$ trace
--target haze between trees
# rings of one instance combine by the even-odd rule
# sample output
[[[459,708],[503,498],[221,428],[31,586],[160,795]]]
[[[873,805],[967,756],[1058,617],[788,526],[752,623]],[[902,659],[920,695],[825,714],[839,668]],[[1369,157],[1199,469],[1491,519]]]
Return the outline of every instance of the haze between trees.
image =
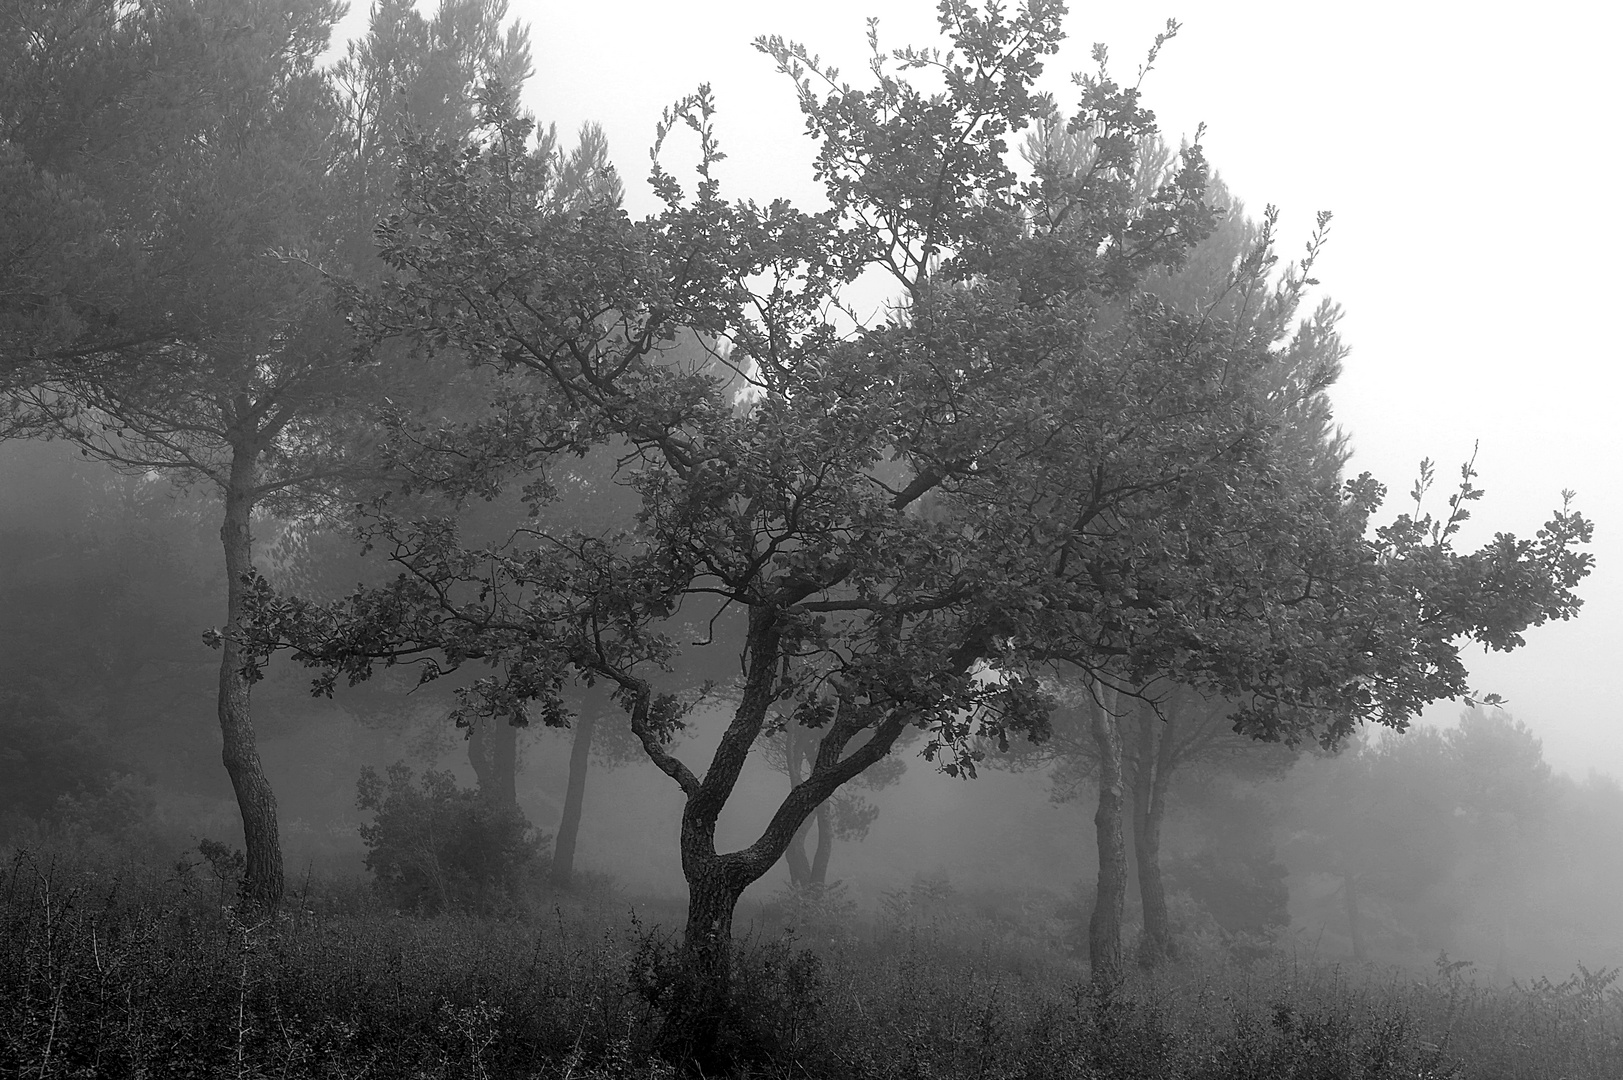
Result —
[[[39,338],[6,367],[26,407],[117,461],[153,386],[167,407],[227,356],[247,383],[206,398],[228,412],[209,436],[232,455],[179,463],[225,485],[231,598],[221,680],[229,763],[257,666],[278,647],[323,670],[321,686],[365,678],[377,664],[424,658],[428,678],[470,663],[490,670],[463,690],[460,719],[565,722],[564,688],[576,680],[611,686],[643,751],[685,794],[680,844],[690,910],[667,1015],[671,1053],[704,1057],[728,1011],[731,924],[739,893],[780,859],[810,814],[915,730],[945,771],[973,775],[978,742],[1047,737],[1052,702],[1043,677],[1064,670],[1088,694],[1101,761],[1101,892],[1089,944],[1097,982],[1119,978],[1123,792],[1117,712],[1180,684],[1230,700],[1235,730],[1265,740],[1336,742],[1367,721],[1400,728],[1428,701],[1467,695],[1461,643],[1516,648],[1526,627],[1575,613],[1590,526],[1565,504],[1532,541],[1501,535],[1477,553],[1454,551],[1452,537],[1478,495],[1470,468],[1441,520],[1418,509],[1372,529],[1385,490],[1368,475],[1343,483],[1325,461],[1326,390],[1339,360],[1323,320],[1296,321],[1327,215],[1301,265],[1277,272],[1270,217],[1210,300],[1180,307],[1148,287],[1154,275],[1179,268],[1214,226],[1209,173],[1197,141],[1161,176],[1144,167],[1154,116],[1098,62],[1066,117],[1032,85],[1061,38],[1062,4],[1034,0],[1013,13],[942,0],[949,51],[875,48],[868,83],[850,87],[800,45],[764,38],[756,47],[793,81],[831,208],[726,202],[711,172],[721,155],[714,103],[705,87],[667,111],[649,180],[665,209],[632,222],[608,185],[578,184],[498,76],[481,85],[472,141],[422,134],[399,141],[397,192],[376,233],[384,274],[327,265],[357,345],[338,333],[300,259],[267,263],[314,321],[267,315],[270,345],[232,350],[164,324],[139,344]],[[362,532],[401,575],[332,605],[279,595],[250,570],[246,536],[263,454],[287,431],[286,454],[344,444],[354,408],[299,428],[292,405],[256,406],[250,392],[284,354],[315,371],[385,377],[401,349],[486,370],[493,397],[470,416],[384,406],[378,457],[398,494],[370,502]],[[718,852],[715,825],[758,738],[782,726],[821,732],[816,752],[756,842]],[[536,513],[501,544],[464,546],[454,514],[424,515],[420,499],[485,494],[518,484]],[[561,466],[605,461],[633,498],[619,519],[590,527],[552,511]],[[710,763],[698,771],[670,748],[689,707],[718,671],[732,683],[733,712]],[[1031,180],[1012,170],[1008,139],[1045,120],[1091,142],[1091,156],[1038,159]],[[274,808],[255,786],[242,800],[254,891],[274,902]],[[899,302],[871,326],[835,321],[845,289],[872,268],[890,276]],[[660,143],[696,137],[702,152],[692,192],[659,165]],[[319,31],[331,12],[283,2]],[[386,402],[389,383],[342,384]],[[324,406],[358,399],[309,390]]]

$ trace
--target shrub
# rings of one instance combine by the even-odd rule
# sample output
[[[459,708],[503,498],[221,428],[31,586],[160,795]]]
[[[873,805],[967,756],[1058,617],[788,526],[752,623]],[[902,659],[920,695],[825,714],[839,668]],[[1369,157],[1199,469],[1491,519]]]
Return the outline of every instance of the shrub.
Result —
[[[363,768],[358,784],[358,807],[375,815],[373,822],[359,829],[368,851],[364,865],[373,873],[375,887],[387,902],[398,908],[429,914],[457,908],[489,914],[518,907],[527,884],[545,874],[548,861],[545,851],[550,839],[532,828],[518,807],[498,805],[472,789],[459,788],[450,772],[427,770],[415,784],[411,767],[399,762],[388,767],[386,781],[370,768]]]
[[[116,780],[109,753],[91,729],[64,716],[54,705],[8,693],[0,693],[0,818],[50,820],[58,818],[63,798],[91,799],[106,792]]]

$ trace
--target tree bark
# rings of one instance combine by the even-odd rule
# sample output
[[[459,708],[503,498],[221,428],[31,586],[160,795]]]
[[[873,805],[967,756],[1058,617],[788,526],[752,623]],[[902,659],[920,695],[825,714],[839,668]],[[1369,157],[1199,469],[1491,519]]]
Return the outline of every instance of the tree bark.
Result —
[[[1139,736],[1136,773],[1134,779],[1134,843],[1143,919],[1143,928],[1138,962],[1145,968],[1153,968],[1173,955],[1174,949],[1169,922],[1164,881],[1159,863],[1159,843],[1170,779],[1175,763],[1175,728],[1180,704],[1175,695],[1166,702],[1161,717],[1145,706],[1138,710]]]
[[[1121,927],[1124,913],[1127,878],[1127,858],[1123,827],[1123,758],[1121,733],[1114,714],[1117,694],[1096,684],[1090,688],[1096,697],[1088,703],[1091,731],[1098,753],[1100,768],[1099,800],[1095,818],[1099,863],[1096,901],[1089,923],[1089,954],[1092,980],[1096,986],[1109,988],[1120,982],[1122,975]]]
[[[255,498],[256,456],[251,447],[234,446],[228,482],[224,491],[224,520],[220,530],[227,577],[226,632],[223,638],[219,676],[218,715],[223,739],[222,758],[237,800],[243,825],[246,867],[240,902],[255,910],[275,910],[283,896],[284,876],[275,797],[259,757],[250,708],[250,683],[241,673],[242,659],[237,641],[246,593],[244,578],[253,569],[250,519]]]
[[[697,1064],[702,1074],[729,1072],[732,1063],[718,1059],[721,1029],[733,1006],[731,991],[732,929],[735,908],[744,888],[752,879],[738,859],[690,851],[688,831],[684,828],[683,843],[684,872],[689,884],[688,912],[677,975],[660,1034],[663,1054],[674,1063]]]
[[[588,713],[583,713],[575,718],[565,799],[555,843],[551,872],[551,882],[557,887],[566,888],[570,885],[590,759],[590,753],[595,727],[595,717]]]

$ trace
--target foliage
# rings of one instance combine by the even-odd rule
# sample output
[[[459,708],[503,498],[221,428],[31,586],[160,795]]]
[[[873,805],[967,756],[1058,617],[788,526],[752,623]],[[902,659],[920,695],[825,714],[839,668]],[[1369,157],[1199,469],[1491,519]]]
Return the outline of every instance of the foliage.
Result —
[[[1442,950],[1483,960],[1500,978],[1527,971],[1531,956],[1560,952],[1579,940],[1608,960],[1623,957],[1606,933],[1580,930],[1595,927],[1593,903],[1620,869],[1609,842],[1594,839],[1595,822],[1611,819],[1605,783],[1578,784],[1553,780],[1539,741],[1526,726],[1499,708],[1464,711],[1456,726],[1362,740],[1335,757],[1302,760],[1282,786],[1276,825],[1282,857],[1297,877],[1296,910],[1301,921],[1323,924],[1333,938],[1357,931],[1350,920],[1361,921],[1370,956],[1391,959]]]
[[[112,758],[90,730],[61,716],[50,705],[9,695],[0,696],[0,820],[14,816],[45,819],[57,811],[64,795],[95,796],[106,792],[115,779]]]
[[[1169,884],[1174,888],[1185,890],[1217,924],[1223,931],[1232,934],[1249,934],[1259,938],[1270,938],[1289,925],[1287,868],[1268,853],[1254,853],[1245,858],[1234,859],[1203,851],[1172,862],[1168,869]]]
[[[368,851],[365,862],[380,895],[396,908],[429,913],[457,909],[480,911],[508,910],[521,905],[526,892],[545,871],[549,838],[533,830],[517,807],[498,805],[475,790],[459,788],[449,772],[427,770],[415,784],[411,768],[398,762],[388,768],[386,781],[369,768],[363,769],[358,785],[358,807],[375,815],[370,824],[361,825],[360,833]]]
[[[1429,701],[1469,694],[1461,647],[1517,648],[1526,628],[1576,613],[1591,526],[1566,503],[1531,541],[1503,533],[1474,554],[1453,547],[1474,487],[1471,469],[1441,522],[1417,509],[1370,531],[1385,490],[1367,475],[1340,487],[1303,466],[1301,434],[1334,365],[1285,377],[1280,360],[1323,339],[1324,325],[1296,321],[1329,220],[1324,215],[1301,263],[1277,275],[1269,224],[1226,285],[1258,297],[1255,316],[1181,310],[1146,287],[1152,273],[1177,269],[1213,226],[1208,167],[1196,142],[1145,200],[1131,197],[1155,118],[1098,54],[1066,123],[1097,149],[1085,172],[1045,170],[1022,182],[1008,160],[1008,138],[1057,112],[1033,83],[1062,38],[1060,3],[1032,0],[1015,9],[941,0],[948,49],[874,50],[866,87],[844,83],[800,45],[764,37],[756,45],[794,84],[830,208],[819,213],[721,198],[715,100],[705,87],[664,114],[649,178],[662,210],[635,222],[610,198],[567,199],[554,156],[536,152],[532,124],[495,91],[482,98],[480,145],[405,144],[399,210],[378,230],[389,281],[350,293],[351,318],[374,339],[454,353],[506,380],[482,420],[448,430],[397,422],[396,437],[444,458],[451,494],[520,485],[537,512],[498,544],[466,543],[454,519],[375,510],[365,534],[402,572],[391,582],[324,605],[255,588],[245,664],[288,645],[320,672],[318,691],[403,659],[423,660],[426,679],[471,663],[490,670],[465,689],[464,708],[479,716],[556,719],[574,679],[611,685],[646,755],[684,794],[680,847],[691,898],[686,947],[695,991],[671,1022],[681,1039],[698,1038],[726,992],[725,942],[740,893],[776,863],[815,808],[919,729],[926,754],[952,774],[973,775],[979,744],[1048,733],[1050,703],[1039,678],[1063,664],[1118,695],[1160,677],[1225,697],[1237,730],[1268,740],[1337,742],[1366,721],[1402,728]],[[738,619],[736,706],[708,766],[698,771],[670,752],[696,655],[676,631],[725,612]],[[751,845],[717,851],[716,824],[761,733],[781,723],[822,731],[816,757]],[[545,514],[560,462],[610,456],[638,505],[604,529]],[[849,284],[870,268],[887,274],[901,301],[871,321],[851,319]],[[683,128],[696,135],[701,156],[691,193],[659,161],[664,141]]]

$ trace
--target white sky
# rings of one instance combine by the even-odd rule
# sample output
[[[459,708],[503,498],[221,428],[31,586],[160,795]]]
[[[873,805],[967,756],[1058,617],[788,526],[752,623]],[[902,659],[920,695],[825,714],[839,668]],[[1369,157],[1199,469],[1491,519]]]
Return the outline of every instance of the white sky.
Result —
[[[1206,155],[1253,212],[1280,205],[1287,258],[1296,256],[1319,208],[1336,213],[1330,243],[1315,272],[1326,292],[1348,308],[1342,331],[1354,350],[1333,399],[1356,450],[1350,471],[1369,470],[1389,486],[1388,512],[1401,510],[1422,456],[1439,462],[1434,509],[1479,439],[1478,483],[1488,491],[1462,541],[1473,548],[1497,530],[1531,535],[1569,486],[1597,528],[1597,569],[1581,591],[1587,602],[1578,621],[1529,631],[1529,646],[1509,656],[1470,654],[1476,689],[1505,695],[1511,711],[1542,736],[1549,761],[1575,776],[1597,769],[1623,778],[1623,731],[1609,697],[1623,640],[1623,502],[1612,417],[1620,349],[1614,328],[1623,238],[1616,131],[1623,79],[1613,54],[1623,26],[1623,6],[1562,0],[1518,7],[1437,1],[1314,4],[1239,0],[1132,1],[1105,5],[1072,4],[1065,50],[1049,63],[1042,86],[1074,105],[1069,73],[1088,68],[1091,42],[1108,43],[1116,78],[1130,81],[1168,15],[1184,24],[1143,86],[1170,142],[1206,123]],[[750,43],[762,33],[803,41],[855,84],[866,78],[865,18],[878,16],[881,46],[940,44],[930,0],[821,0],[793,3],[512,0],[513,15],[530,23],[537,71],[525,98],[542,123],[556,122],[566,144],[584,120],[603,124],[634,215],[648,212],[647,152],[661,108],[709,81],[718,99],[724,195],[820,206],[792,87]],[[1450,722],[1459,707],[1443,702],[1426,719]],[[342,28],[353,34],[364,27],[364,1]]]

